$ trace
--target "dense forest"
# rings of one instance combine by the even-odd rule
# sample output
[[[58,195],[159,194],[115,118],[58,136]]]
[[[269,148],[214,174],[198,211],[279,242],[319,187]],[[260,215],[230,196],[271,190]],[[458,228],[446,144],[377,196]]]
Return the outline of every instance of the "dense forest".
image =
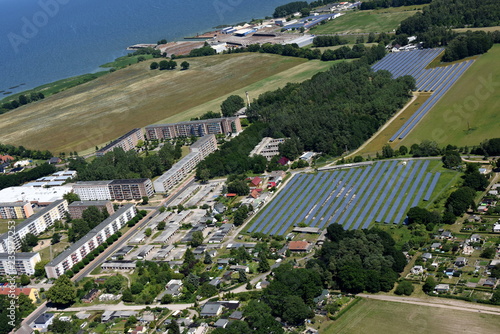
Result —
[[[280,6],[276,7],[272,17],[276,18],[283,17],[300,11],[300,10],[305,8],[309,8],[309,5],[307,1],[298,1],[294,2],[291,2],[287,4]]]
[[[375,228],[370,230],[354,230],[346,231],[340,224],[332,224],[327,229],[327,239],[315,258],[307,262],[307,268],[317,271],[320,275],[323,282],[331,289],[340,289],[345,292],[356,293],[367,291],[373,293],[381,291],[390,291],[407,263],[406,259],[401,250],[395,248],[395,242],[388,233]]]
[[[494,138],[485,141],[478,147],[473,149],[471,153],[476,154],[488,156],[500,156],[500,138]]]
[[[0,175],[0,190],[6,188],[14,186],[18,186],[29,181],[35,180],[41,177],[46,176],[55,172],[56,171],[56,167],[52,165],[46,163],[39,166],[20,173],[5,175]]]
[[[420,42],[423,42],[425,47],[445,46],[458,35],[449,29],[453,28],[476,27],[484,27],[500,25],[500,7],[497,0],[435,0],[428,6],[423,8],[423,11],[416,14],[402,21],[396,32],[397,35],[404,34],[410,36],[417,35]]]
[[[77,158],[70,161],[69,168],[78,172],[78,180],[82,181],[124,179],[139,178],[151,178],[160,175],[165,171],[171,168],[174,162],[180,158],[182,153],[180,145],[174,146],[166,142],[156,155],[151,153],[142,158],[133,150],[125,152],[122,148],[117,148],[101,157],[95,159],[89,163],[82,158]]]
[[[393,113],[405,104],[415,83],[413,78],[408,76],[392,80],[390,73],[383,71],[374,73],[368,65],[362,62],[336,64],[328,71],[314,75],[312,79],[299,84],[289,84],[280,89],[262,94],[257,100],[253,102],[247,113],[251,119],[258,119],[268,124],[265,135],[276,138],[297,136],[307,150],[321,152],[331,155],[340,155],[346,148],[350,150],[359,146],[373,134]]]
[[[374,0],[370,1],[366,1],[362,2],[360,6],[360,10],[367,10],[383,8],[395,7],[408,6],[426,4],[430,3],[433,0]]]
[[[450,62],[471,56],[485,53],[493,46],[493,42],[491,36],[483,31],[469,31],[464,34],[459,35],[454,39],[450,41],[445,50],[445,52],[441,61]]]

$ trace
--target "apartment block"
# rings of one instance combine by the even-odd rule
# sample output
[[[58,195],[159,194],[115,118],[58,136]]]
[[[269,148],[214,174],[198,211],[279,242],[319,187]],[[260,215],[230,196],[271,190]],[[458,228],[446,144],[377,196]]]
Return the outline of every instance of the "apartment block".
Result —
[[[18,250],[21,246],[21,242],[28,233],[31,233],[37,235],[41,234],[54,224],[55,221],[63,218],[68,210],[68,205],[67,201],[63,199],[64,200],[58,200],[49,205],[33,215],[15,227],[13,233],[9,231],[0,236],[0,253],[7,253]]]
[[[73,267],[77,263],[93,250],[103,243],[108,238],[126,225],[126,223],[136,215],[136,207],[132,204],[127,204],[116,211],[113,215],[109,217],[93,229],[82,238],[73,244],[45,266],[47,277],[52,278],[57,278]]]
[[[92,206],[96,207],[100,210],[105,209],[111,216],[115,212],[114,210],[113,203],[109,201],[76,201],[68,205],[68,209],[70,214],[73,219],[81,219],[83,211]]]
[[[26,201],[21,202],[0,203],[0,219],[25,219],[30,217],[34,213],[31,204]]]
[[[113,180],[109,185],[111,197],[114,200],[131,200],[133,199],[138,200],[145,196],[150,197],[154,195],[154,191],[152,183],[150,179],[144,178],[139,179],[131,179]]]
[[[250,156],[251,157],[255,155],[260,155],[264,156],[269,162],[271,160],[273,156],[275,156],[279,154],[279,145],[285,142],[286,138],[279,138],[275,139],[268,137],[266,137],[261,140],[261,142],[251,151]]]
[[[188,173],[195,169],[198,163],[211,153],[217,149],[217,142],[214,134],[205,136],[196,141],[190,148],[190,153],[172,166],[173,167],[153,182],[154,189],[157,192],[165,193],[183,179],[185,178]]]
[[[25,274],[30,276],[35,273],[35,267],[36,263],[40,262],[41,258],[38,252],[33,253],[15,253],[11,254],[7,253],[0,253],[0,275],[20,275]]]
[[[117,139],[113,141],[104,147],[96,151],[96,156],[102,156],[109,152],[114,150],[116,148],[121,148],[125,151],[131,150],[135,148],[140,140],[144,140],[144,136],[141,128],[137,128],[130,131],[124,135]]]
[[[219,134],[238,133],[242,131],[240,120],[238,117],[229,117],[227,118],[220,118],[204,120],[189,121],[177,123],[165,124],[158,124],[150,125],[145,127],[146,137],[148,140],[161,139],[170,139],[180,137],[192,137],[190,136],[202,137],[211,134]]]
[[[76,183],[73,187],[73,191],[79,196],[82,201],[90,201],[95,200],[104,201],[112,199],[109,184],[113,181],[109,180],[105,181],[81,181]]]

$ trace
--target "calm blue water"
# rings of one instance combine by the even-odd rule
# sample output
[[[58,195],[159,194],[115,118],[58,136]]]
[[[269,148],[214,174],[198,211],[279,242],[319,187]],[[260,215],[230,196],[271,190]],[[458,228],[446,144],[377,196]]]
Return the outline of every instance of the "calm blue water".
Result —
[[[170,41],[208,31],[213,27],[223,24],[231,24],[272,15],[275,7],[290,2],[290,0],[0,0],[0,90],[16,92],[35,87],[46,83],[76,75],[97,71],[100,65],[126,54],[125,47],[138,43],[154,43],[158,40],[165,38]],[[25,83],[20,87],[12,89],[8,88]],[[0,99],[6,95],[0,94]]]

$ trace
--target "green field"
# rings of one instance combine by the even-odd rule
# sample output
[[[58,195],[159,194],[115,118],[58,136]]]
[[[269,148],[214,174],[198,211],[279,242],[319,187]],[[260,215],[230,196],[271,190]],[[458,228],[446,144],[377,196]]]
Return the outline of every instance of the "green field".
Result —
[[[480,333],[484,334],[493,333],[498,333],[498,325],[500,321],[500,316],[459,310],[453,310],[441,308],[375,300],[363,299],[337,320],[325,322],[321,325],[320,332],[325,334],[340,333],[398,334],[429,333]]]
[[[260,92],[274,89],[290,81],[300,81],[308,78],[313,74],[328,67],[330,63],[310,62],[304,59],[257,53],[244,53],[187,59],[192,65],[188,71],[162,71],[149,69],[150,60],[133,65],[39,101],[19,108],[12,112],[0,115],[0,142],[21,145],[34,149],[47,149],[54,152],[83,151],[102,145],[136,127],[141,127],[176,116],[176,119],[185,120],[209,110],[217,111],[222,98],[236,91],[240,94],[246,90],[250,90],[251,98],[257,97]],[[214,100],[218,102],[183,114],[184,112]],[[273,76],[290,69],[294,69],[280,77]],[[254,84],[252,92],[249,86]]]
[[[498,87],[500,80],[500,67],[498,63],[500,56],[500,45],[496,44],[488,53],[479,56],[475,62],[421,121],[400,144],[410,147],[413,143],[419,143],[425,139],[433,140],[442,145],[451,144],[459,146],[468,146],[477,145],[485,139],[499,137],[499,122],[498,113],[500,105],[500,91]]]
[[[318,34],[338,34],[343,33],[350,34],[375,32],[373,33],[392,32],[396,29],[401,21],[415,14],[419,10],[413,10],[416,8],[420,8],[423,6],[409,6],[405,7],[401,7],[375,10],[355,11],[351,11],[342,16],[328,22],[311,29],[311,33]]]

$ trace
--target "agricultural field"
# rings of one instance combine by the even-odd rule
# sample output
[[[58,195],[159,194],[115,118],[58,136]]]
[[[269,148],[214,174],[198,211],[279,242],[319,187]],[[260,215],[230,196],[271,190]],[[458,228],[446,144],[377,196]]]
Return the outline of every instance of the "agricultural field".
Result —
[[[296,174],[267,206],[262,209],[253,221],[249,224],[248,233],[259,232],[272,235],[283,235],[290,231],[294,226],[303,225],[320,228],[324,228],[333,223],[338,223],[343,225],[345,229],[362,229],[370,227],[374,222],[398,224],[404,221],[408,209],[421,203],[430,201],[434,198],[433,193],[441,175],[435,168],[440,162],[436,160],[410,160],[406,162],[396,160],[379,162],[367,162],[364,166],[336,170],[332,172],[319,172],[315,174]]]
[[[337,320],[333,322],[329,321],[322,324],[320,332],[325,334],[338,333],[370,333],[377,334],[422,333],[450,333],[467,332],[472,328],[471,332],[485,334],[498,332],[498,323],[500,323],[500,316],[459,310],[453,310],[442,308],[368,299],[363,299]]]
[[[500,81],[500,67],[496,65],[500,57],[500,45],[495,44],[487,53],[480,56],[474,62],[470,68],[455,85],[449,89],[448,93],[444,95],[434,107],[408,135],[402,140],[400,144],[410,146],[414,143],[419,143],[426,138],[432,140],[443,146],[449,144],[460,146],[468,146],[477,145],[486,139],[498,137],[499,133],[498,111],[500,106],[500,91],[497,86]]]
[[[246,53],[188,59],[191,65],[189,70],[162,71],[149,69],[150,60],[139,63],[62,92],[40,101],[32,103],[0,116],[0,142],[26,146],[32,149],[47,149],[55,152],[82,151],[108,142],[118,137],[135,127],[142,127],[184,112],[199,105],[229,94],[289,69],[293,68],[298,79],[302,77],[301,65],[306,64],[310,66],[305,71],[308,75],[314,71],[314,65],[320,66],[318,71],[328,66],[324,63],[316,62],[310,64],[304,59],[256,53]],[[189,119],[190,115],[181,118],[183,120]],[[274,89],[273,83],[268,88]]]
[[[392,32],[398,27],[401,21],[415,14],[423,5],[418,6],[411,6],[373,10],[357,11],[351,11],[342,16],[330,21],[324,25],[320,25],[312,29],[311,33],[318,35],[319,34],[351,34],[368,33],[372,32],[377,33],[386,32],[384,33]]]

